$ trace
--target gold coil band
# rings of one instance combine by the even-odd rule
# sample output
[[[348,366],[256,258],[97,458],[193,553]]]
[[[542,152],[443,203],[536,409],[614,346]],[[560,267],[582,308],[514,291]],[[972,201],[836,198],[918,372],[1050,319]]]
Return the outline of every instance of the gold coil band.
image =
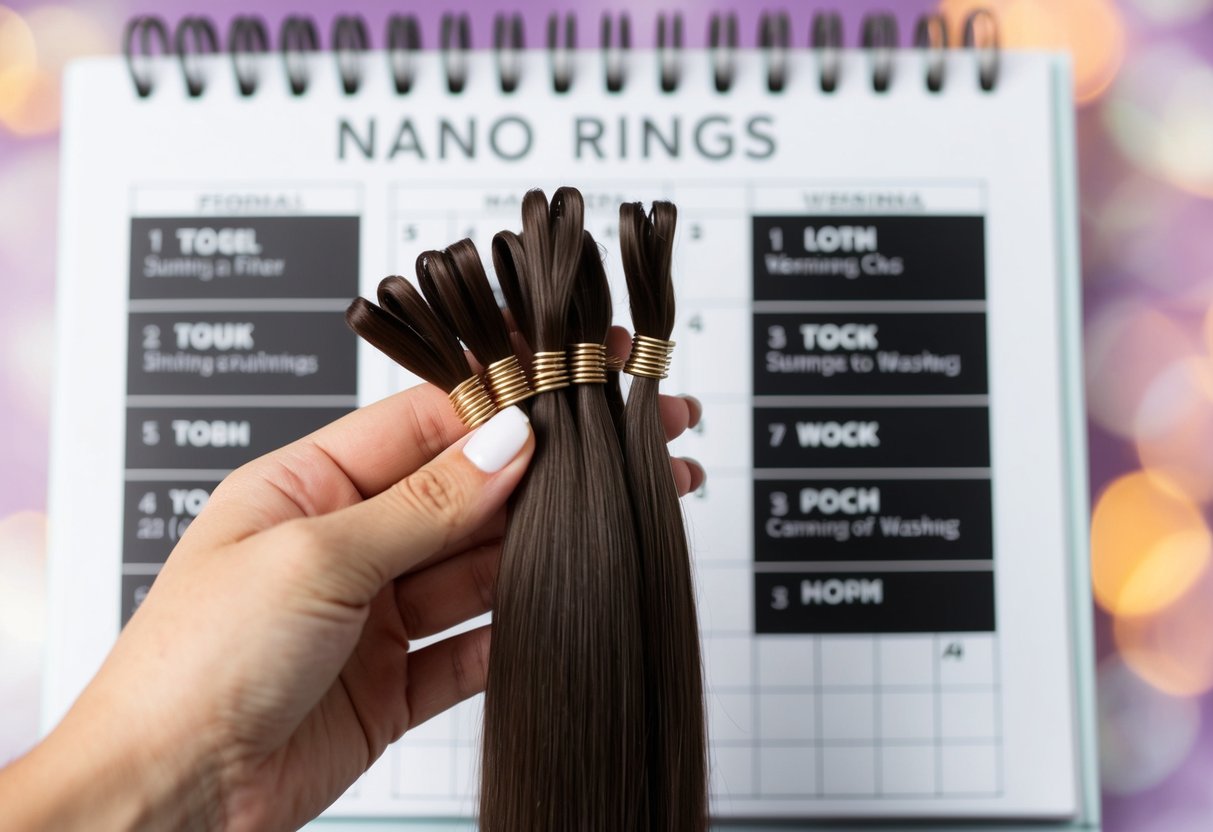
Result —
[[[534,354],[532,366],[532,377],[533,389],[536,394],[560,389],[569,386],[569,377],[565,351],[541,351]]]
[[[675,342],[658,339],[636,334],[633,338],[631,353],[624,367],[623,371],[631,375],[651,378],[660,380],[667,377]]]
[[[473,375],[455,387],[448,395],[457,416],[470,428],[475,428],[495,414],[497,409],[479,375]]]
[[[622,372],[625,365],[624,359],[614,355],[608,355],[605,362],[605,369],[609,372]]]
[[[530,398],[534,393],[516,356],[511,355],[490,364],[486,373],[489,387],[499,409],[503,409]]]
[[[569,367],[572,384],[605,384],[607,380],[606,373],[606,348],[603,344],[583,343],[571,344],[569,350]]]

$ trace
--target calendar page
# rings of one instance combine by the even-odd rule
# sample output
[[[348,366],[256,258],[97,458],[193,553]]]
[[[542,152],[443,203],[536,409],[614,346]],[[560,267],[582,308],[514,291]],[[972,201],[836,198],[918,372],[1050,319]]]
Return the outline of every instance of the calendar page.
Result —
[[[919,54],[896,54],[889,90],[874,91],[868,54],[844,52],[837,91],[823,92],[814,55],[791,53],[784,89],[768,91],[762,53],[739,53],[731,90],[712,88],[710,52],[683,52],[678,90],[665,94],[657,83],[660,55],[630,54],[627,87],[613,94],[600,81],[601,53],[572,53],[573,90],[554,92],[546,53],[522,53],[520,89],[502,93],[492,55],[471,54],[463,92],[449,92],[441,55],[415,56],[415,83],[406,95],[392,88],[381,53],[368,53],[360,90],[344,95],[329,56],[311,56],[307,94],[293,96],[278,64],[265,59],[256,95],[241,97],[226,62],[197,60],[209,81],[202,96],[188,97],[171,61],[152,62],[157,87],[140,99],[119,60],[80,62],[68,75],[64,137],[60,353],[52,503],[51,632],[45,723],[53,726],[100,663],[178,539],[228,470],[415,381],[345,329],[343,309],[387,274],[412,275],[417,253],[470,236],[486,255],[493,232],[517,226],[524,191],[570,183],[585,193],[588,228],[603,246],[620,324],[629,327],[616,224],[620,201],[667,199],[678,204],[676,359],[663,390],[697,395],[706,415],[673,449],[703,462],[708,482],[685,501],[699,595],[710,721],[712,814],[724,818],[948,818],[1081,824],[1094,818],[1082,438],[1075,363],[1076,308],[1068,70],[1059,57],[1006,54],[995,90],[981,90],[972,54],[948,54],[946,89],[929,91]],[[480,696],[410,731],[328,813],[341,817],[471,817],[476,807]]]

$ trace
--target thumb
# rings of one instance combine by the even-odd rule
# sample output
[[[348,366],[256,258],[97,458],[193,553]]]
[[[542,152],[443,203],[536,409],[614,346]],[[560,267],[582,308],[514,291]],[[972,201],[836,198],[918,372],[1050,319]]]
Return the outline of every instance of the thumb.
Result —
[[[514,405],[501,412],[421,468],[374,497],[339,511],[287,524],[301,526],[308,562],[314,562],[333,601],[359,606],[369,602],[384,585],[436,555],[446,552],[450,545],[472,534],[500,509],[521,478],[533,454],[534,442],[529,421],[521,409]]]

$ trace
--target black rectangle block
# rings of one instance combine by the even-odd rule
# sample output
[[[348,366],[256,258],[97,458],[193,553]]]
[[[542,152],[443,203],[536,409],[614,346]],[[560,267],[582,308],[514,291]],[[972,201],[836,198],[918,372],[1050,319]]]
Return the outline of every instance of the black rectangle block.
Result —
[[[757,216],[752,219],[754,300],[892,300],[985,299],[984,219],[976,216],[821,216]]]
[[[188,406],[167,408],[149,407],[128,407],[126,433],[126,467],[138,469],[233,469],[254,458],[304,436],[349,412],[349,408],[239,407]]]
[[[754,559],[761,562],[798,561],[880,561],[910,559],[976,559],[993,557],[990,481],[984,480],[831,480],[767,480],[754,482]]]
[[[134,299],[157,298],[345,298],[357,295],[359,276],[359,218],[355,216],[195,217],[136,218],[131,220],[130,297]]]
[[[985,572],[761,573],[755,574],[756,633],[877,633],[994,631],[995,627],[994,573]]]
[[[761,407],[754,410],[754,468],[915,467],[985,467],[989,465],[989,416],[985,407],[889,407],[783,408]]]
[[[215,313],[211,312],[131,313],[129,328],[127,389],[129,394],[288,395],[356,395],[357,338],[345,323],[342,312],[308,312]]]
[[[881,395],[982,394],[987,392],[986,321],[983,313],[829,314],[787,314],[755,314],[753,327],[754,395]]]

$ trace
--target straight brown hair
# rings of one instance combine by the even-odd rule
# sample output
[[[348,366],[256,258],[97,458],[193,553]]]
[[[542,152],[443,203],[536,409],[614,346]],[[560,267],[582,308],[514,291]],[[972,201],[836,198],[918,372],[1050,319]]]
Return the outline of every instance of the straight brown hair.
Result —
[[[495,591],[492,651],[485,700],[479,827],[487,832],[701,832],[706,826],[706,745],[698,633],[688,551],[658,408],[658,381],[637,376],[624,407],[617,372],[608,372],[608,383],[582,383],[542,392],[526,402],[537,442],[534,458],[512,501]],[[549,203],[541,191],[529,192],[523,200],[522,233],[500,232],[493,240],[493,265],[517,332],[511,333],[473,244],[467,240],[417,257],[417,288],[402,277],[386,278],[378,288],[379,305],[357,298],[346,313],[351,328],[403,366],[449,392],[475,372],[462,346],[484,367],[509,355],[564,351],[571,343],[604,344],[613,308],[598,246],[583,226],[583,203],[577,190],[562,187]],[[669,203],[654,203],[651,218],[637,205],[621,206],[620,240],[637,333],[667,340],[675,320],[670,264],[676,213]]]
[[[659,411],[659,380],[643,376],[633,376],[624,416],[626,469],[641,549],[642,605],[650,731],[648,753],[651,829],[673,832],[700,832],[707,827],[707,742],[700,647],[695,596],[687,539]],[[675,323],[675,304],[671,265],[677,214],[674,204],[657,201],[648,216],[638,202],[620,206],[620,245],[635,334],[668,341]]]
[[[483,367],[514,354],[509,327],[497,303],[477,249],[470,240],[464,239],[429,258],[424,269],[418,269],[418,283],[427,300],[452,333],[456,334]]]
[[[560,832],[578,830],[609,832],[645,828],[643,661],[637,617],[636,551],[619,471],[615,471],[617,490],[610,491],[609,449],[600,448],[591,456],[585,451],[581,430],[589,427],[598,441],[603,434],[605,399],[593,410],[570,407],[570,400],[593,402],[591,393],[560,389],[538,393],[530,404],[537,449],[524,484],[515,498],[503,547],[494,612],[493,650],[486,691],[480,825],[487,832]],[[498,235],[494,248],[498,277],[511,312],[533,353],[566,350],[572,300],[583,262],[583,204],[578,191],[558,189],[550,206],[542,192],[532,190],[523,200],[523,235]],[[596,330],[603,310],[600,305],[585,310]],[[605,436],[614,433],[607,413]]]
[[[351,329],[398,364],[448,393],[472,374],[472,369],[457,339],[429,307],[415,287],[402,276],[390,276],[380,282],[377,293],[379,307],[363,298],[356,298],[346,310],[346,320]],[[427,252],[418,258],[417,269],[422,270],[424,260],[433,252]]]

